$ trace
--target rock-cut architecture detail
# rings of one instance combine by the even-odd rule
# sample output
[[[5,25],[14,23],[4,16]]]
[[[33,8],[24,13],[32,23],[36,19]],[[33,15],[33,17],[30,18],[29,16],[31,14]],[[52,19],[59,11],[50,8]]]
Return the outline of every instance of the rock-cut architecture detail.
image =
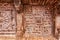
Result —
[[[16,30],[16,15],[15,11],[14,11],[12,6],[10,4],[4,3],[6,4],[0,4],[0,10],[1,8],[0,13],[0,34],[5,34],[3,35],[7,34],[5,35],[10,34],[15,34]],[[1,5],[2,5],[2,6],[1,7]]]

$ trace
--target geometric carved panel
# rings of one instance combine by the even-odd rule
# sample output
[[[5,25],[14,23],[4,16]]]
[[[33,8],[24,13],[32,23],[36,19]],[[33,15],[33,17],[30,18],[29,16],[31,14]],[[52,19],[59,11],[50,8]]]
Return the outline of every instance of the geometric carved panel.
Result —
[[[50,36],[52,33],[52,16],[50,12],[48,12],[50,11],[44,8],[45,7],[37,6],[27,6],[29,5],[25,6],[25,11],[24,9],[25,17],[24,15],[25,20],[24,21],[24,25],[26,30],[24,35],[25,37],[34,36],[44,36],[42,37],[46,36]]]
[[[5,34],[6,33],[10,34],[11,33],[15,33],[16,29],[15,17],[15,13],[11,13],[11,11],[2,11],[4,12],[0,12],[0,34]]]
[[[10,4],[4,3],[6,4],[0,4],[0,32],[1,36],[3,33],[4,35],[7,34],[7,35],[10,34],[15,34],[16,30],[16,21],[15,17],[16,19],[15,14],[16,14],[14,10],[12,8]],[[12,11],[11,12],[11,10],[12,10]]]

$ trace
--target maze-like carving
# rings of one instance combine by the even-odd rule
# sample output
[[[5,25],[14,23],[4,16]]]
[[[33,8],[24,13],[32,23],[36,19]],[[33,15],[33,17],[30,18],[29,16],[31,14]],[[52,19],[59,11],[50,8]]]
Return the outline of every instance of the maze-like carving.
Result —
[[[15,34],[15,31],[16,31],[15,11],[13,10],[13,11],[11,11],[12,9],[9,9],[10,7],[9,5],[6,4],[6,3],[4,7],[2,6],[3,8],[0,7],[1,10],[0,10],[0,34]],[[7,9],[4,8],[6,6],[7,7]],[[3,5],[3,4],[2,5]],[[7,6],[6,5],[7,5]],[[8,7],[9,6],[9,7]],[[4,9],[3,8],[4,8]],[[3,11],[2,11],[3,10]]]
[[[30,36],[48,36],[52,34],[52,17],[50,12],[48,12],[50,11],[43,8],[45,7],[35,6],[31,6],[33,7],[27,6],[25,6],[25,12],[24,10],[25,13],[25,17],[24,15],[25,19],[25,25],[24,23],[26,31],[25,32],[25,36],[24,34],[25,37]],[[32,10],[32,11],[31,12],[31,10]]]

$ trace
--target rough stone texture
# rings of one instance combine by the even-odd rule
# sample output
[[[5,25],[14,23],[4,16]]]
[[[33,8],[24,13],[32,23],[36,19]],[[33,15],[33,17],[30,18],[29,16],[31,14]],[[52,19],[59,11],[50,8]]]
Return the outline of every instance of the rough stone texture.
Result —
[[[7,3],[3,3],[5,4],[0,4],[0,34],[15,34],[16,29],[16,25],[15,14],[16,14],[14,10],[13,10],[11,5]]]
[[[52,36],[52,27],[53,27],[53,24],[52,24],[52,15],[51,15],[50,10],[48,10],[48,9],[42,6],[30,6],[30,5],[24,5],[24,13],[19,14],[17,13],[17,16],[15,16],[15,11],[12,10],[13,9],[12,6],[9,4],[9,5],[6,2],[5,4],[2,4],[2,5],[0,4],[0,8],[1,10],[0,10],[0,27],[1,27],[0,30],[3,30],[3,29],[8,31],[6,31],[6,34],[8,34],[10,32],[10,30],[12,30],[11,33],[9,34],[8,36],[5,36],[3,35],[3,36],[0,36],[0,40],[57,40]],[[22,35],[23,32],[23,26],[25,30],[25,33]],[[14,33],[15,35],[10,36],[10,34]],[[16,21],[17,21],[17,30],[16,30]],[[18,19],[15,21],[15,18]],[[2,23],[6,23],[3,25]],[[3,34],[5,34],[3,31]],[[6,5],[5,7],[4,5]],[[22,16],[24,16],[22,17]],[[8,19],[6,20],[6,19]],[[10,25],[8,26],[8,25]],[[2,33],[2,31],[1,32]],[[8,5],[8,6],[7,6]],[[24,18],[23,17],[24,17]],[[2,26],[1,25],[2,25]],[[3,27],[3,28],[2,28]],[[2,29],[1,29],[2,28]],[[7,28],[7,29],[6,28]],[[8,32],[8,33],[7,32]],[[16,34],[15,34],[16,33]],[[21,37],[22,36],[22,37]]]
[[[16,22],[15,18],[16,18],[15,14],[16,14],[14,9],[13,8],[11,4],[5,3],[0,3],[0,40],[16,40]]]
[[[43,38],[45,37],[31,37],[25,38],[25,37],[21,39],[24,40],[57,40],[57,39],[51,36],[47,37]]]
[[[16,37],[14,36],[0,36],[0,40],[16,40]]]
[[[21,37],[22,35],[23,26],[22,25],[22,12],[21,14],[17,14],[17,38]]]
[[[25,27],[26,30],[24,35],[25,37],[34,36],[48,36],[52,35],[52,16],[48,9],[47,10],[43,7],[37,6],[31,6],[33,7],[29,6],[25,6],[25,17],[24,15],[25,20],[25,24],[24,24],[26,28]]]

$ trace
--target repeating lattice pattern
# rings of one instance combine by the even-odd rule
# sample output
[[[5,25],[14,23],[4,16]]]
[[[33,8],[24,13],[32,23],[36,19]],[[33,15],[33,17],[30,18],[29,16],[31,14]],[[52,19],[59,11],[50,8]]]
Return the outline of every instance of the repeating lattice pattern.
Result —
[[[34,36],[48,36],[52,34],[52,16],[50,12],[48,12],[50,11],[43,8],[45,7],[35,6],[30,7],[32,6],[25,6],[25,12],[24,10],[25,14],[24,18],[25,16],[25,22],[24,20],[25,23],[24,24],[26,28],[25,35],[24,34],[25,37]]]
[[[16,31],[15,11],[14,10],[12,10],[12,8],[8,4],[5,4],[5,6],[3,6],[3,3],[2,6],[3,8],[2,9],[0,4],[0,8],[1,10],[0,10],[0,34],[15,34],[15,31]],[[9,9],[10,7],[11,9]],[[2,10],[4,10],[2,11]],[[9,6],[9,7],[8,7]],[[5,7],[6,7],[6,8]],[[6,8],[7,8],[7,9]],[[6,9],[6,10],[5,10]],[[11,10],[12,10],[12,11]]]

